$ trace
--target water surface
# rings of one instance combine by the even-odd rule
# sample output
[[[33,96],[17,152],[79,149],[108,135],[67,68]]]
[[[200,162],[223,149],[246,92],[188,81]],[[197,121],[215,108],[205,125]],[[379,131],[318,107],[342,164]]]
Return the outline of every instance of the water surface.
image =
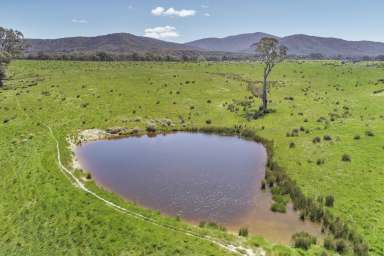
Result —
[[[259,234],[275,242],[289,243],[292,233],[304,231],[317,235],[321,232],[319,226],[312,223],[300,221],[296,212],[289,207],[287,214],[274,213],[270,211],[271,202],[271,196],[269,192],[265,192],[260,189],[261,182],[264,177],[267,157],[265,148],[260,144],[235,137],[180,132],[166,135],[134,137],[112,140],[105,140],[86,143],[77,148],[76,155],[82,167],[91,173],[97,184],[143,206],[157,210],[168,215],[180,217],[194,223],[202,221],[213,221],[236,231],[241,227],[247,227],[252,233]]]

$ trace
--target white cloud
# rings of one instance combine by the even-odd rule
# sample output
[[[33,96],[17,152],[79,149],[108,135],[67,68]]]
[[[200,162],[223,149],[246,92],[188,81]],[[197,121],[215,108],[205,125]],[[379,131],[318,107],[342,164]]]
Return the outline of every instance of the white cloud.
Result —
[[[75,18],[71,20],[73,24],[74,23],[82,24],[86,24],[89,22],[87,20],[83,19],[75,19]]]
[[[203,9],[207,9],[208,7],[208,5],[202,4],[200,7]]]
[[[204,16],[209,17],[211,16],[210,13],[204,13]]]
[[[169,16],[186,17],[193,16],[197,13],[196,12],[195,10],[187,10],[185,9],[177,10],[173,8],[172,7],[167,9],[163,7],[157,7],[151,11],[152,14],[156,16]]]
[[[179,35],[175,27],[169,26],[164,26],[164,27],[147,28],[144,32],[144,36],[154,38],[156,39],[171,38],[179,37]]]
[[[162,7],[157,7],[151,11],[152,14],[156,16],[160,16],[164,13],[165,9]]]

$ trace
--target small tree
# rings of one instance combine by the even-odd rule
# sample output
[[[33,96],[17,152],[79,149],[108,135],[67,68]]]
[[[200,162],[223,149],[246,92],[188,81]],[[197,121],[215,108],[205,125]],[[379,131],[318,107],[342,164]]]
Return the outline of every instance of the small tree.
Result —
[[[268,80],[269,76],[275,65],[281,62],[286,58],[288,49],[284,46],[280,45],[278,39],[267,37],[265,37],[260,40],[260,42],[256,44],[256,51],[259,55],[261,60],[264,65],[263,84],[263,88],[261,98],[262,96],[262,107],[261,109],[263,114],[268,113]]]
[[[22,33],[18,31],[1,27],[0,28],[0,86],[2,86],[4,82],[2,82],[5,78],[5,67],[4,69],[5,64],[9,63],[10,60],[15,57],[23,51],[24,47],[24,38]]]

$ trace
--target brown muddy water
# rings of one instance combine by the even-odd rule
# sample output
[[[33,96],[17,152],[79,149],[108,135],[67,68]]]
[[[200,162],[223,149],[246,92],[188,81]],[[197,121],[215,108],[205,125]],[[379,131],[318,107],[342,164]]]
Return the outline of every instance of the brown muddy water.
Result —
[[[236,232],[242,227],[247,227],[251,233],[261,235],[270,240],[275,242],[288,244],[293,234],[304,230],[314,235],[320,235],[320,226],[316,224],[299,220],[298,213],[294,212],[290,205],[286,214],[270,212],[272,201],[270,192],[260,190],[261,182],[264,178],[267,155],[263,145],[252,141],[245,140],[235,137],[180,132],[165,135],[133,137],[111,140],[105,140],[90,142],[78,146],[75,153],[83,169],[91,173],[93,178],[98,185],[108,190],[116,193],[128,200],[171,216],[179,216],[187,221],[197,224],[201,221],[212,221]]]

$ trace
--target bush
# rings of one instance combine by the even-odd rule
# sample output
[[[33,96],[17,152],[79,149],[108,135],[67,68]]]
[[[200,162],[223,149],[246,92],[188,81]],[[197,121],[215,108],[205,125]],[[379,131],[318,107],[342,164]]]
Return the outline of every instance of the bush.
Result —
[[[333,138],[329,135],[324,135],[323,139],[326,141],[331,141],[332,139]]]
[[[327,197],[326,195],[325,201],[325,205],[328,207],[333,207],[334,203],[334,197],[332,195],[328,195]]]
[[[323,159],[318,159],[316,163],[318,165],[323,165],[325,162],[325,160]]]
[[[346,253],[348,249],[348,247],[347,243],[344,239],[340,239],[338,240],[337,240],[335,245],[336,249],[337,252],[341,254]]]
[[[294,247],[299,248],[306,250],[308,250],[311,246],[316,244],[317,240],[316,241],[316,237],[312,236],[309,234],[305,232],[301,232],[293,235],[292,238]]]
[[[321,142],[321,138],[317,136],[318,137],[315,137],[312,141],[314,144],[319,143]]]
[[[156,125],[152,123],[148,123],[146,128],[147,132],[156,132]]]
[[[334,240],[330,237],[326,237],[324,240],[323,244],[324,248],[328,249],[329,250],[336,250],[336,248]]]
[[[3,86],[3,81],[6,77],[5,67],[0,63],[0,86]]]
[[[264,190],[266,189],[266,181],[264,180],[262,180],[261,185],[261,189]]]
[[[286,212],[286,205],[280,202],[274,202],[271,207],[271,209],[273,212],[277,212],[284,213]]]
[[[351,160],[351,159],[350,155],[346,154],[343,154],[342,159],[342,161],[346,162],[350,162]]]
[[[354,246],[353,250],[355,254],[355,255],[362,256],[367,256],[368,254],[368,246],[362,243],[356,243]]]
[[[371,131],[366,131],[365,135],[366,133],[366,136],[373,137],[374,135],[375,134]]]
[[[239,232],[238,233],[239,236],[247,237],[248,235],[248,229],[246,228],[240,228]]]
[[[207,228],[214,229],[222,231],[226,231],[226,228],[213,222],[210,222],[205,225]]]
[[[92,177],[91,173],[87,172],[86,174],[86,178],[87,180],[91,180],[92,178]]]
[[[206,120],[206,124],[210,125],[212,122],[211,120]]]
[[[354,138],[354,140],[360,140],[361,138],[361,136],[359,135],[355,135]]]

